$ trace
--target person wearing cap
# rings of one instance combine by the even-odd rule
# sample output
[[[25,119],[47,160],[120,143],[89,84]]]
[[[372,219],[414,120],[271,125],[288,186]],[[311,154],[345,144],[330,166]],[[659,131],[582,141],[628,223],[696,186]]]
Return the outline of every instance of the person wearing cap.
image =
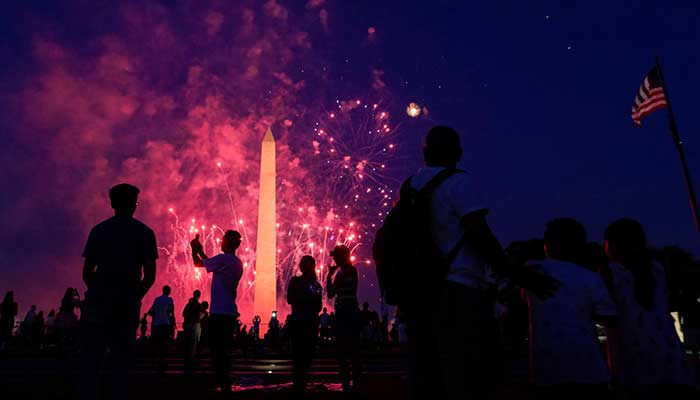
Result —
[[[110,349],[112,359],[111,378],[112,398],[118,399],[127,398],[128,367],[136,337],[140,314],[141,301],[155,281],[157,252],[156,239],[153,230],[133,217],[136,209],[139,189],[132,185],[124,183],[112,187],[108,193],[115,215],[95,226],[90,232],[83,252],[84,262],[82,276],[87,288],[84,305],[81,314],[81,329],[83,345],[80,390],[80,398],[98,398],[98,382],[101,362],[106,348]]]
[[[335,340],[341,380],[344,392],[349,393],[358,388],[358,382],[361,377],[360,343],[361,315],[359,310],[357,297],[358,277],[357,269],[352,265],[350,251],[346,245],[337,245],[330,254],[336,264],[329,267],[329,272],[327,277],[326,288],[329,299],[335,298]],[[352,362],[352,376],[350,376],[348,361]]]
[[[205,254],[198,235],[190,242],[193,261],[196,267],[205,268],[207,272],[212,273],[211,294],[211,308],[208,327],[209,344],[214,365],[217,383],[224,393],[231,393],[230,362],[227,350],[236,326],[236,320],[239,315],[236,300],[237,288],[243,273],[243,265],[241,261],[235,254],[241,243],[241,235],[238,231],[228,230],[221,241],[221,249],[222,253],[210,258]]]

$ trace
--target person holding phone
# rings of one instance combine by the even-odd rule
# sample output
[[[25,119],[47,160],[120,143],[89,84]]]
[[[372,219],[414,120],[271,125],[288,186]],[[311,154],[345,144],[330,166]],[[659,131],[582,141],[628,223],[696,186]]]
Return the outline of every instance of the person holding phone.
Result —
[[[232,338],[236,325],[236,320],[239,315],[236,302],[237,288],[243,273],[243,265],[241,261],[235,254],[241,243],[241,235],[238,231],[228,230],[221,241],[221,249],[222,253],[210,258],[205,254],[198,235],[190,242],[193,261],[196,267],[204,268],[212,274],[211,293],[211,309],[208,324],[209,343],[215,370],[216,380],[222,391],[228,395],[231,391],[230,364],[227,348]]]

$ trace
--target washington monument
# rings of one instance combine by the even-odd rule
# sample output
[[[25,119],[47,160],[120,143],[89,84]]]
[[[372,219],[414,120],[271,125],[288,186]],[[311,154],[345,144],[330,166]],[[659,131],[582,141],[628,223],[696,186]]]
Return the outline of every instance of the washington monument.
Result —
[[[256,315],[260,315],[265,322],[272,311],[277,309],[276,252],[276,146],[274,137],[269,127],[262,141],[260,171],[258,220],[257,231],[256,268],[254,310]]]

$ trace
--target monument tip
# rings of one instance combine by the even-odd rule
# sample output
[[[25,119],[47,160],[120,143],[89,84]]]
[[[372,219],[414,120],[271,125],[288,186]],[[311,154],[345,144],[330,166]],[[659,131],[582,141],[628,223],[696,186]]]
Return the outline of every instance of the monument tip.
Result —
[[[273,142],[275,141],[271,128],[268,127],[263,139],[263,142]]]

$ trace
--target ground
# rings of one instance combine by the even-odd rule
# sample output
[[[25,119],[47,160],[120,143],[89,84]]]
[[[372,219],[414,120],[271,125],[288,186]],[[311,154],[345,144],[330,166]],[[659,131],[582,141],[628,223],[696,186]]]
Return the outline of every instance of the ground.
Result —
[[[76,380],[77,357],[63,357],[52,351],[23,351],[4,354],[0,359],[0,399],[72,399]],[[140,350],[129,381],[132,399],[160,400],[166,398],[214,399],[223,398],[222,394],[215,390],[209,357],[206,353],[200,355],[197,367],[192,375],[184,374],[181,354],[175,351],[168,353],[164,370],[160,371],[156,368],[155,357]],[[285,353],[266,351],[247,357],[236,350],[233,354],[234,395],[236,399],[290,399],[291,362]],[[406,399],[408,382],[402,353],[396,350],[366,352],[364,399]],[[329,349],[322,349],[314,360],[308,390],[310,399],[343,399],[338,379],[337,366]],[[506,381],[497,392],[496,399],[531,399],[526,383],[527,361],[522,357],[509,360],[506,366]]]

